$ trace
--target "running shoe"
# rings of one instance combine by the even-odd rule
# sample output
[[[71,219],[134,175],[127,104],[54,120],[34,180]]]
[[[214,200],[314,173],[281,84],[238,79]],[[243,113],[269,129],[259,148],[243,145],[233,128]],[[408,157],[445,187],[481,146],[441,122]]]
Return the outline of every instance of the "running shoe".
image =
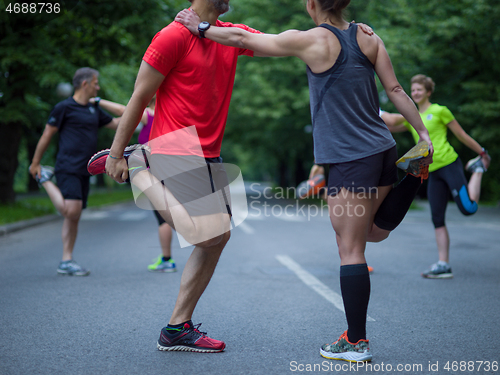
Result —
[[[396,163],[397,167],[412,175],[416,177],[421,177],[423,180],[428,178],[428,166],[423,166],[422,159],[429,155],[429,146],[426,141],[422,141],[417,144],[399,159]]]
[[[107,158],[110,153],[110,149],[106,149],[100,151],[92,156],[89,161],[87,167],[88,172],[92,175],[96,175],[105,173],[105,166]],[[123,156],[126,159],[127,163],[129,158],[132,154],[136,158],[141,158],[142,163],[149,158],[150,148],[147,146],[139,144],[128,146],[125,148]],[[135,150],[141,150],[142,152],[138,152],[134,153]]]
[[[485,167],[481,156],[478,156],[468,161],[465,167],[465,170],[471,173],[481,172],[482,173],[486,172],[487,170]]]
[[[423,272],[422,275],[425,278],[439,279],[446,278],[453,278],[453,275],[451,267],[448,264],[436,263],[432,265],[431,265],[429,269]]]
[[[37,175],[35,179],[39,186],[41,187],[43,183],[51,180],[54,175],[54,168],[49,166],[43,166],[42,164],[41,169],[40,177]]]
[[[177,271],[175,261],[171,259],[167,261],[163,261],[163,256],[161,255],[154,261],[156,262],[148,266],[148,270],[151,272],[175,272]]]
[[[83,268],[79,265],[73,260],[68,260],[70,261],[61,261],[57,270],[58,274],[62,275],[77,276],[87,276],[91,273],[90,272],[89,270]]]
[[[165,351],[183,351],[207,353],[222,352],[225,348],[225,343],[221,341],[210,338],[206,336],[206,332],[200,332],[199,328],[202,324],[193,325],[192,321],[188,321],[177,333],[173,334],[169,333],[165,326],[162,330],[157,345],[158,350]]]
[[[372,360],[372,355],[369,348],[369,340],[360,340],[355,344],[348,342],[347,331],[345,331],[339,338],[337,341],[332,344],[324,344],[320,350],[321,356],[325,358],[353,362],[363,362]]]

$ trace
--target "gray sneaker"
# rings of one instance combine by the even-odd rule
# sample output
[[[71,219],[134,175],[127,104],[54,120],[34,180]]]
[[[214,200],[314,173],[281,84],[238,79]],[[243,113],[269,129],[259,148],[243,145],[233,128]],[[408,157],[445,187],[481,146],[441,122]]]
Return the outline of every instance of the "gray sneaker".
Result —
[[[89,270],[83,268],[79,265],[73,260],[68,260],[70,261],[61,261],[57,270],[57,273],[61,275],[80,276],[87,276],[91,273],[90,272]]]
[[[436,263],[432,265],[431,264],[430,269],[429,269],[423,272],[422,275],[425,278],[430,278],[434,279],[443,278],[452,278],[453,276],[451,267],[447,264],[445,265],[437,263]]]
[[[471,173],[479,172],[483,173],[487,171],[482,161],[482,156],[478,156],[468,161],[465,167],[465,170]]]
[[[54,175],[54,168],[49,166],[41,166],[41,173],[40,177],[36,176],[36,178],[35,178],[40,187],[41,187],[44,182],[51,180]]]

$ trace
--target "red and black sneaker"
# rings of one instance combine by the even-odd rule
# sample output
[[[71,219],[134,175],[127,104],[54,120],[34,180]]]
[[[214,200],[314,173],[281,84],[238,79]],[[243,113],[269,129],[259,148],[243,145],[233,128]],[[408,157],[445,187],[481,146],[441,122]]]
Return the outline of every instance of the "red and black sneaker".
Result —
[[[105,173],[105,166],[107,158],[110,153],[110,149],[106,149],[100,151],[92,156],[89,161],[87,167],[88,172],[92,175],[96,175]],[[149,147],[139,144],[134,144],[136,145],[127,146],[124,151],[123,156],[128,162],[128,158],[132,155],[140,157],[142,154],[142,156],[146,162],[150,152]],[[134,153],[137,149],[139,152]]]
[[[162,330],[157,345],[158,350],[165,351],[183,351],[209,353],[222,352],[225,348],[225,343],[221,341],[210,338],[206,336],[206,332],[200,332],[198,329],[202,324],[193,325],[192,321],[190,321],[185,323],[181,330],[173,334],[169,333],[165,326]]]

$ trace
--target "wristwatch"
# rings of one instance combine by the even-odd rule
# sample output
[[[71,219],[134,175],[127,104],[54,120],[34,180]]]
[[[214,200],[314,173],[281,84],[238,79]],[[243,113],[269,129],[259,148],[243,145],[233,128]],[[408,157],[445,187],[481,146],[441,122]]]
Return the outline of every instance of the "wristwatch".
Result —
[[[101,100],[101,98],[99,97],[95,97],[94,99],[94,103],[95,105],[99,105],[99,103]]]
[[[211,25],[209,22],[203,21],[198,25],[198,29],[200,38],[205,38],[205,34],[203,33],[209,29]]]

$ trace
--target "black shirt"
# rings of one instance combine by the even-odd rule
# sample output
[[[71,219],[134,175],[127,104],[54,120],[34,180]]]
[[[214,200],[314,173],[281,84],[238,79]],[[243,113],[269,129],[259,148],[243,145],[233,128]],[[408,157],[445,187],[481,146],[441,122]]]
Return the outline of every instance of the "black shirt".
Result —
[[[110,123],[114,119],[94,104],[80,105],[71,97],[70,97],[54,106],[47,123],[58,128],[59,136],[59,147],[57,155],[55,168],[56,172],[61,172],[88,176],[87,165],[88,161],[97,150],[97,136],[99,128]]]

